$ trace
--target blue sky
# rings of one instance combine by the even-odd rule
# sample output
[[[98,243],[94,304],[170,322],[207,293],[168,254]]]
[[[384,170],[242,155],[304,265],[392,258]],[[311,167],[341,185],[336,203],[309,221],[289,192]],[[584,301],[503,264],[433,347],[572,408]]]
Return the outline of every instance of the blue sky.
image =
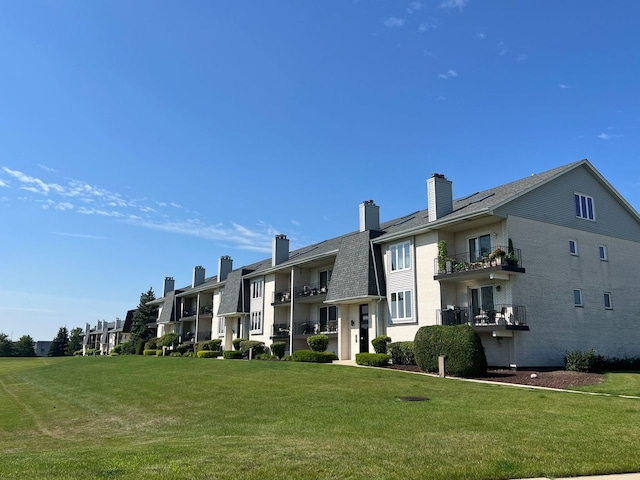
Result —
[[[559,0],[551,2],[457,0],[191,1],[43,1],[5,2],[0,20],[0,253],[0,330],[16,339],[26,333],[39,340],[52,339],[60,326],[75,327],[123,316],[151,286],[159,296],[164,276],[173,276],[178,286],[189,284],[194,265],[205,265],[207,276],[216,274],[218,257],[230,254],[236,267],[268,257],[273,234],[285,233],[295,248],[358,229],[358,203],[371,198],[380,206],[383,221],[427,207],[425,180],[434,172],[447,174],[458,197],[587,157],[637,210],[640,206],[640,152],[639,31],[640,1]]]

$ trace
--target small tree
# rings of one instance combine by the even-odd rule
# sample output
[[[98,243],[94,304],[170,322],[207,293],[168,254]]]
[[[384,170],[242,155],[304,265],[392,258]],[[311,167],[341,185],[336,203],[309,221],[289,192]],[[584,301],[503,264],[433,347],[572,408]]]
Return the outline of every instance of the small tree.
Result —
[[[61,356],[65,356],[67,347],[69,343],[69,335],[66,326],[60,328],[56,336],[53,340],[48,352],[49,357]]]
[[[157,347],[163,347],[163,346],[175,348],[179,343],[179,335],[176,333],[170,332],[172,333],[167,333],[160,337],[157,341]]]
[[[36,356],[36,354],[32,337],[28,335],[23,335],[14,345],[14,355],[21,357],[31,357]]]
[[[153,334],[152,330],[147,327],[148,324],[156,321],[158,308],[157,306],[149,306],[148,303],[156,299],[155,295],[151,287],[146,293],[142,293],[140,297],[140,302],[138,307],[133,316],[131,328],[131,334],[130,339],[131,345],[139,346],[140,340],[142,340],[142,346]]]
[[[371,341],[374,348],[375,353],[380,354],[387,354],[387,345],[391,342],[391,338],[386,335],[380,335],[376,337]]]
[[[69,342],[66,349],[66,354],[70,356],[74,355],[75,352],[82,349],[82,339],[81,335],[83,332],[82,328],[78,327],[77,328],[73,328],[70,332],[69,338]]]
[[[15,351],[14,343],[10,340],[8,335],[4,333],[0,333],[0,357],[7,357],[14,356],[14,349]]]

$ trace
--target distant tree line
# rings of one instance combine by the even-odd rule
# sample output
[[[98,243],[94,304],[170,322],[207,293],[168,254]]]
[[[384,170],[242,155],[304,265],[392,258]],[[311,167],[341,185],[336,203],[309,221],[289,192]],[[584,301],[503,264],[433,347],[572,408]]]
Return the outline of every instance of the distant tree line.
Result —
[[[69,334],[66,327],[61,327],[53,340],[47,355],[50,356],[61,356],[72,355],[78,350],[82,349],[82,341],[81,336],[82,332],[82,328],[73,328]],[[11,340],[7,334],[0,332],[0,357],[32,357],[36,356],[34,339],[29,335],[24,335],[15,342]]]

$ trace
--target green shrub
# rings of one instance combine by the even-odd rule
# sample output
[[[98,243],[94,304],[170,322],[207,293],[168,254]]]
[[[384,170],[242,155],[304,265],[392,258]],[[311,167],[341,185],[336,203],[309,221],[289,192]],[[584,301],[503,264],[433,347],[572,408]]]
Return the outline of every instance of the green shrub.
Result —
[[[278,361],[280,359],[275,355],[274,355],[266,353],[262,353],[257,355],[253,359],[257,360]]]
[[[163,350],[161,349],[157,349],[156,352],[156,356],[163,356]]]
[[[325,352],[328,347],[329,339],[327,335],[323,334],[319,334],[317,335],[312,335],[307,338],[307,343],[312,351],[317,352]]]
[[[438,325],[433,326],[421,327],[416,334],[414,342],[414,352],[416,363],[421,370],[428,372],[438,372],[439,368],[438,361],[440,355],[446,355],[445,374],[463,377],[471,377],[486,374],[487,365],[485,353],[478,333],[469,325],[446,326]]]
[[[359,365],[364,365],[376,367],[380,367],[385,366],[389,364],[390,356],[384,353],[356,353],[356,363]]]
[[[564,359],[565,369],[569,371],[586,372],[593,371],[595,367],[597,358],[595,354],[595,350],[591,349],[583,352],[578,350],[574,351],[566,352]]]
[[[127,341],[120,344],[122,348],[121,353],[124,354],[131,354],[129,355],[135,354],[135,352],[134,345],[129,341]]]
[[[227,350],[223,351],[223,358],[226,359],[242,359],[244,358],[242,352],[237,350]]]
[[[270,348],[273,354],[279,358],[283,357],[285,353],[287,344],[285,343],[287,342],[278,341],[271,344]]]
[[[123,345],[121,344],[117,344],[119,345],[115,345],[110,351],[110,355],[115,355],[123,353]],[[78,352],[74,352],[74,356],[76,353]]]
[[[232,341],[233,346],[235,350],[240,350],[240,344],[245,341],[247,341],[246,339],[242,338],[237,338]]]
[[[96,356],[101,355],[100,349],[90,348],[86,350],[86,356]]]
[[[285,355],[279,359],[282,361],[292,361],[292,359],[291,355]]]
[[[180,352],[176,351],[174,352],[170,352],[169,355],[171,357],[182,357],[182,354]]]
[[[216,358],[220,356],[221,352],[217,350],[201,350],[197,352],[197,357],[200,358]]]
[[[621,358],[617,357],[610,357],[596,356],[594,369],[601,371],[640,371],[640,357],[625,357]]]
[[[201,350],[209,350],[213,351],[218,350],[222,350],[221,346],[222,342],[221,338],[214,339],[198,342],[195,346],[195,351],[197,352]]]
[[[396,342],[388,344],[388,351],[391,356],[392,363],[399,365],[416,365],[414,353],[414,341],[404,341],[402,342]]]
[[[158,354],[159,351],[161,356],[162,353],[162,350],[152,349],[146,349],[143,351],[143,355],[148,355],[157,356]]]
[[[240,342],[240,350],[244,356],[249,356],[249,350],[252,350],[252,358],[262,353],[265,353],[265,346],[264,342],[258,341],[251,341],[247,340],[247,341]]]
[[[330,352],[320,352],[309,350],[297,350],[292,353],[291,358],[293,361],[300,362],[327,363],[332,363],[333,360],[337,360],[338,358],[334,353]]]
[[[142,355],[144,350],[145,345],[145,341],[144,340],[140,338],[137,342],[135,352],[136,355]]]
[[[156,350],[158,347],[158,337],[151,337],[150,339],[145,342],[145,349],[148,350]]]
[[[190,343],[185,343],[187,344],[181,344],[176,347],[176,350],[181,356],[186,354],[188,352],[193,351],[194,348],[194,344]]]
[[[374,348],[375,353],[380,354],[386,354],[388,345],[391,341],[390,337],[386,335],[380,335],[375,337],[371,342]]]
[[[166,346],[167,347],[172,347],[174,348],[178,346],[180,338],[178,334],[173,332],[162,335],[157,341],[157,346],[160,347]]]

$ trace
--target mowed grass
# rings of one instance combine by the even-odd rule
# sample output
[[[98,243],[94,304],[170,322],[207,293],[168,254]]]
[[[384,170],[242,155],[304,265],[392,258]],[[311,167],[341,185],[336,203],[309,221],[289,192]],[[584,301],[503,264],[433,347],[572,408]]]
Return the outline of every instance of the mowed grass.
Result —
[[[633,396],[640,397],[640,372],[610,372],[604,374],[604,379],[602,383],[598,385],[576,387],[572,387],[573,390],[584,391],[607,394]]]
[[[0,359],[0,479],[152,478],[157,479],[231,478],[351,479],[500,479],[543,476],[550,477],[637,471],[640,465],[640,400],[472,383],[389,370],[300,363],[124,356],[44,359]],[[399,396],[426,396],[427,402],[399,402]]]

